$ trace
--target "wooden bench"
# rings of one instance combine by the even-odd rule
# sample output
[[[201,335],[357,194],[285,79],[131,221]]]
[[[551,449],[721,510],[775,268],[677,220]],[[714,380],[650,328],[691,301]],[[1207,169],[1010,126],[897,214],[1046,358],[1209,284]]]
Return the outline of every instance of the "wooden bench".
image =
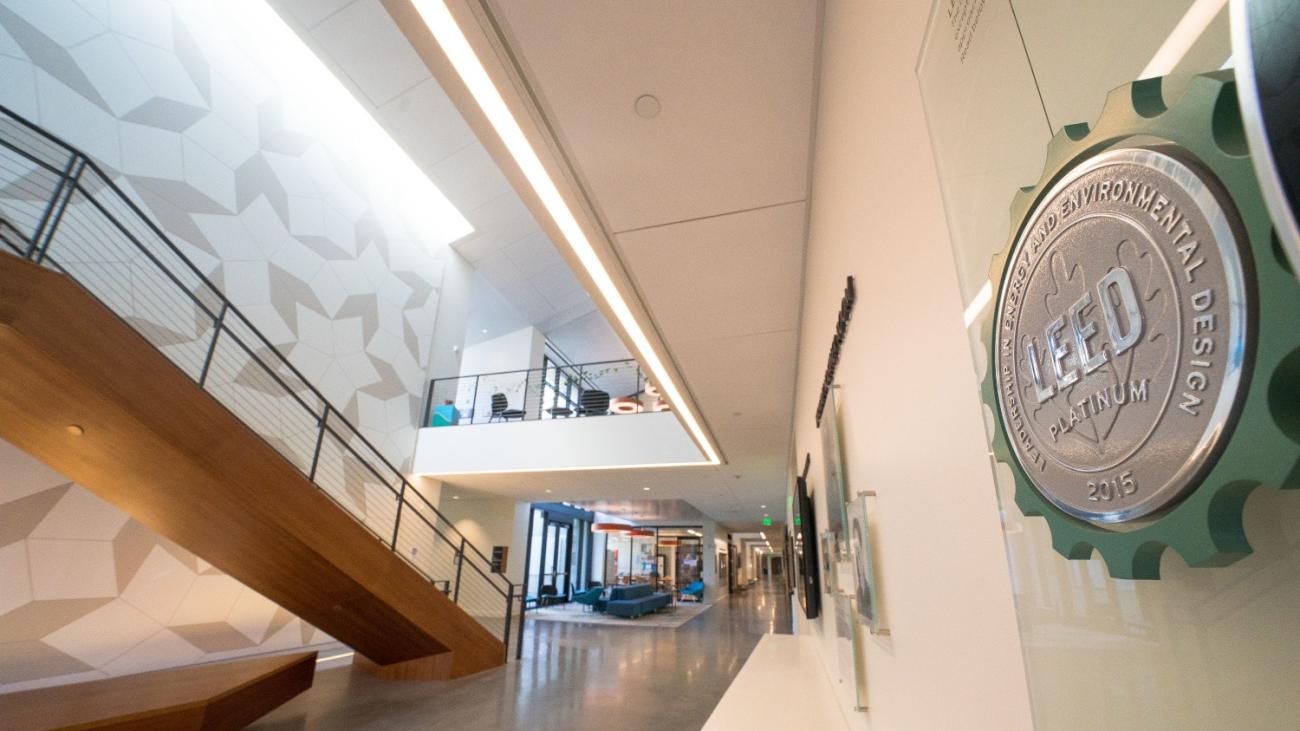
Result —
[[[184,667],[0,695],[0,726],[17,731],[44,729],[240,729],[312,686],[317,653],[309,652]]]

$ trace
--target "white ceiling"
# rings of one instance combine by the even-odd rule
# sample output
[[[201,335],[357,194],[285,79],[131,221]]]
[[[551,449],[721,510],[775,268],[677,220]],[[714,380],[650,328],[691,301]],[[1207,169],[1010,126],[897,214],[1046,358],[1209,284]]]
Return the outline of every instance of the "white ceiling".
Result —
[[[410,44],[377,0],[270,0],[271,4],[382,125],[474,227],[476,232],[452,245],[524,320],[545,332],[595,311],[595,306],[520,199]]]
[[[542,94],[551,114],[614,233],[805,199],[815,52],[817,3],[810,0],[677,0],[649,3],[590,0],[502,0],[494,4],[516,42],[515,49]],[[634,101],[644,93],[658,97],[663,111],[649,121],[634,113]]]
[[[729,463],[719,467],[477,477],[472,486],[526,497],[549,488],[554,499],[639,498],[649,485],[656,499],[683,499],[728,525],[757,524],[764,512],[784,515],[804,250],[818,29],[817,2],[795,0],[633,3],[590,0],[501,0],[492,5],[529,80],[647,308]],[[634,113],[634,101],[644,93],[658,97],[662,112],[649,120]]]

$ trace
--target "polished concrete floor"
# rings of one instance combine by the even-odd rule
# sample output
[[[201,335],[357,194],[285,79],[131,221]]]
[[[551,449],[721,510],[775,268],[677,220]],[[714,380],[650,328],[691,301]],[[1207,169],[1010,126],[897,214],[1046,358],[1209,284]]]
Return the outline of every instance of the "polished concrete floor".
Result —
[[[257,729],[600,729],[604,731],[689,731],[700,729],[764,633],[790,633],[790,607],[778,577],[776,582],[757,584],[706,611],[677,629],[616,627],[530,621],[526,627],[523,660],[471,678],[441,683],[385,682],[346,667],[318,672],[313,688],[253,725]]]

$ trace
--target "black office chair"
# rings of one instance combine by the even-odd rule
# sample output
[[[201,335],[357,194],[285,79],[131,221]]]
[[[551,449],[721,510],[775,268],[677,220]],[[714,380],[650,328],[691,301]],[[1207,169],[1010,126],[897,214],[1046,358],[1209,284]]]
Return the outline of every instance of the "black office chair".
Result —
[[[489,422],[495,421],[499,418],[507,421],[511,419],[523,419],[524,415],[523,410],[509,408],[508,398],[502,393],[494,393],[491,398],[491,415]]]
[[[558,593],[557,588],[553,585],[542,585],[539,590],[538,604],[541,608],[549,606],[553,603],[557,603],[558,597]]]
[[[588,390],[582,392],[577,411],[579,416],[608,415],[609,409],[611,398],[608,392],[600,390]]]

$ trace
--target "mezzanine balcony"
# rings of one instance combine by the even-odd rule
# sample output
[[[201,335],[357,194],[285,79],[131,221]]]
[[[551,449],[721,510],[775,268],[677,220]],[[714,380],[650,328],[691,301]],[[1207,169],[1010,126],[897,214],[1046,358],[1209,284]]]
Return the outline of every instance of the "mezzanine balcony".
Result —
[[[571,365],[549,363],[540,368],[435,379],[429,387],[413,465],[415,473],[436,476],[497,472],[519,472],[692,464],[703,462],[699,451],[668,405],[634,359]]]

